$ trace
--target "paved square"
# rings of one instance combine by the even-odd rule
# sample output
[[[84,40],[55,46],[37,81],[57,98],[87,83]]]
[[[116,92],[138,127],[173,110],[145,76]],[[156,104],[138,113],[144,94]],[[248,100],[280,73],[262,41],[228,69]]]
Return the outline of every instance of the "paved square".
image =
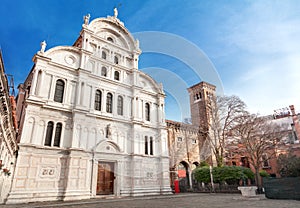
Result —
[[[0,205],[0,208],[48,208],[52,207],[73,208],[96,208],[100,207],[111,208],[156,208],[160,207],[181,208],[200,208],[248,208],[300,208],[300,201],[292,200],[276,200],[268,199],[261,195],[255,198],[244,198],[239,194],[212,194],[192,193],[190,194],[183,194],[162,196],[119,198],[111,198],[105,199],[101,198],[86,200],[62,202],[47,202],[35,203],[12,205]]]

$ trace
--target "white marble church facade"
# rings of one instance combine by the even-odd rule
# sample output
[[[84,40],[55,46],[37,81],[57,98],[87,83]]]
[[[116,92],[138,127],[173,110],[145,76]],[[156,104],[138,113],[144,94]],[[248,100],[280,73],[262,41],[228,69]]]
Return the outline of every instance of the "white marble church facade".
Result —
[[[132,196],[170,193],[169,174],[169,164],[166,127],[164,115],[164,93],[161,85],[157,84],[150,76],[138,70],[138,61],[140,53],[139,45],[117,17],[117,10],[112,17],[94,19],[89,23],[89,15],[85,17],[80,35],[73,46],[60,46],[45,50],[46,42],[41,43],[41,50],[33,57],[34,65],[24,84],[20,85],[17,108],[20,122],[19,149],[15,172],[11,191],[8,197],[7,203],[15,203],[50,200],[65,200],[91,198],[99,195],[108,194],[118,196]]]

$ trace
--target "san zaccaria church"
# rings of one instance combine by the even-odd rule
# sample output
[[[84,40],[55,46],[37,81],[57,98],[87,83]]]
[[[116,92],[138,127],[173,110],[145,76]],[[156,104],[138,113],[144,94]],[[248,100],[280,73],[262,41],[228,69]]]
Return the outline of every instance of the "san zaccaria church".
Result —
[[[18,138],[19,146],[18,156],[11,190],[6,203],[17,203],[35,201],[81,199],[94,197],[98,195],[109,194],[117,196],[132,196],[170,193],[169,172],[169,162],[166,125],[164,115],[164,101],[165,95],[161,86],[154,81],[150,76],[138,70],[138,62],[140,53],[139,44],[133,37],[118,18],[116,9],[115,14],[106,18],[97,18],[90,22],[88,14],[85,18],[79,37],[72,46],[59,46],[46,50],[46,43],[42,41],[40,51],[33,57],[34,65],[24,83],[19,86],[19,94],[17,98],[17,114],[20,125]]]

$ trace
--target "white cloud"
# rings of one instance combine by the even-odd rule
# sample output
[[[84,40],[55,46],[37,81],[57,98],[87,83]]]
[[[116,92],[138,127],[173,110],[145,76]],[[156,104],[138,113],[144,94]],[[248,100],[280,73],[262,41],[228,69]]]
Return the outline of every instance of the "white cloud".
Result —
[[[300,112],[300,86],[299,82],[300,78],[300,53],[298,54],[284,56],[276,60],[271,61],[264,65],[255,65],[239,78],[237,76],[234,91],[243,98],[250,108],[249,110],[253,112],[258,112],[262,114],[267,114],[272,113],[273,110],[284,107],[288,107],[289,105],[294,104],[298,112]]]
[[[298,13],[298,6],[288,1],[271,1],[267,3],[264,1],[251,2],[250,6],[240,11],[227,20],[226,35],[224,40],[227,44],[236,46],[237,50],[233,58],[238,59],[233,67],[240,67],[240,73],[230,85],[225,87],[235,94],[238,94],[247,104],[251,112],[259,112],[262,114],[268,114],[278,108],[287,107],[291,104],[295,105],[296,111],[300,112],[300,55],[299,51],[300,47],[300,18]],[[240,53],[247,54],[247,56],[241,56]]]

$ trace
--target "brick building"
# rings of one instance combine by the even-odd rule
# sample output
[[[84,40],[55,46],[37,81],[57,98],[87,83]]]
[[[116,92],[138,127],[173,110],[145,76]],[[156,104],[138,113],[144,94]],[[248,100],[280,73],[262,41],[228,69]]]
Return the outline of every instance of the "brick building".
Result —
[[[212,155],[210,147],[206,141],[206,137],[203,133],[208,127],[208,101],[211,96],[215,96],[216,87],[213,85],[206,82],[201,82],[188,88],[189,96],[190,96],[191,124],[176,121],[166,120],[168,133],[168,140],[170,160],[170,166],[171,184],[173,184],[174,180],[178,178],[182,187],[192,188],[192,184],[193,180],[192,175],[192,170],[196,168],[200,163],[202,161],[206,161],[212,164]]]
[[[292,104],[288,109],[283,112],[275,113],[272,115],[264,117],[269,122],[283,127],[283,131],[279,133],[280,137],[278,141],[275,146],[266,150],[261,159],[261,170],[265,170],[267,172],[272,176],[279,176],[277,168],[277,159],[280,154],[290,154],[295,155],[300,157],[300,145],[299,141],[300,137],[300,114],[295,114],[295,109]],[[226,165],[232,166],[242,166],[254,169],[250,164],[247,155],[241,154],[241,149],[244,148],[243,145],[237,143],[235,144],[231,144],[226,147]]]

